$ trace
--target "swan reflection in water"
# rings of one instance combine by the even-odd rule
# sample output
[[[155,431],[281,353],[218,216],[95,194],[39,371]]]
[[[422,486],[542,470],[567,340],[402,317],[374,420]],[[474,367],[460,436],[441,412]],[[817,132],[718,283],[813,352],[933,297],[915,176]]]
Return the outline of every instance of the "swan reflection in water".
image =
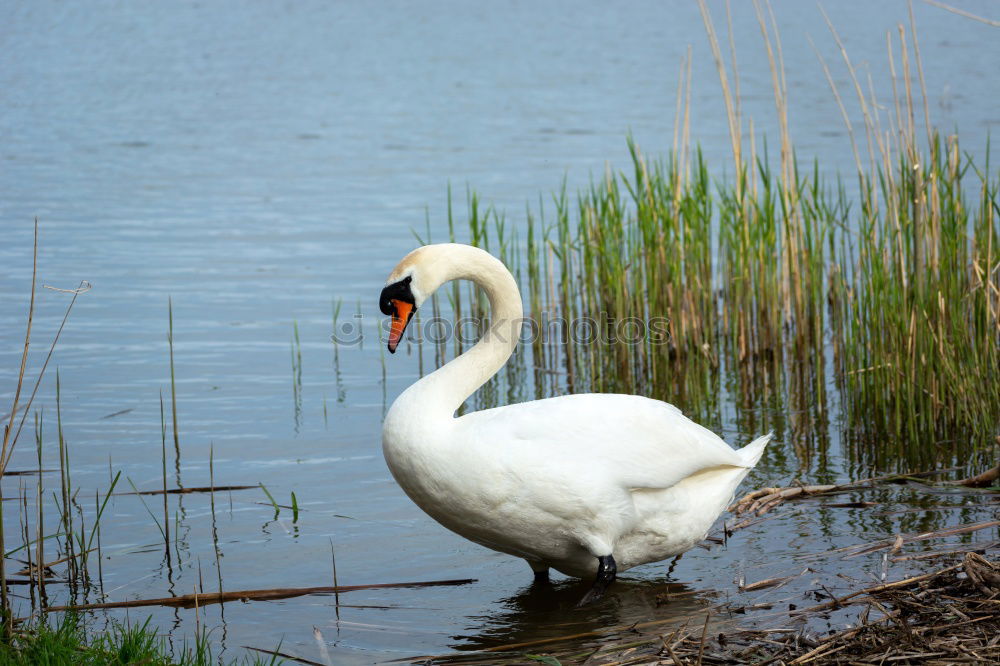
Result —
[[[500,610],[487,615],[471,617],[470,634],[455,635],[453,649],[466,655],[453,655],[447,663],[491,660],[502,661],[505,651],[496,651],[484,656],[483,651],[511,645],[511,657],[527,652],[550,653],[569,651],[580,652],[593,651],[602,646],[633,637],[637,640],[671,634],[686,623],[695,633],[700,632],[706,611],[718,602],[713,591],[693,588],[683,583],[645,580],[620,576],[615,586],[606,593],[603,603],[576,608],[576,604],[588,583],[570,578],[550,584],[534,584],[524,587],[516,594],[499,601]]]

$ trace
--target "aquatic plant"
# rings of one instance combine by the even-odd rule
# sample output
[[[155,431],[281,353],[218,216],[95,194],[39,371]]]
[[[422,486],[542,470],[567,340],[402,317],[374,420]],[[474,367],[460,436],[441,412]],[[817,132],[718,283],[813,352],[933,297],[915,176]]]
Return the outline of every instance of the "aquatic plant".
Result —
[[[921,71],[914,24],[889,37],[890,67],[894,83],[893,113],[880,116],[874,93],[864,94],[844,50],[844,58],[866,122],[861,138],[847,122],[857,158],[856,194],[849,195],[845,181],[824,179],[817,164],[802,170],[788,131],[789,105],[776,29],[759,5],[758,14],[770,63],[781,138],[777,164],[759,152],[728,90],[736,88],[735,58],[727,72],[707,9],[702,7],[722,83],[733,148],[735,177],[714,181],[700,151],[687,137],[689,100],[683,95],[690,62],[682,63],[674,148],[666,159],[648,159],[630,139],[631,172],[610,171],[571,201],[565,187],[525,216],[526,242],[521,244],[502,214],[468,193],[468,242],[501,253],[516,270],[532,324],[542,330],[520,349],[510,377],[493,379],[475,399],[480,407],[500,403],[506,382],[508,401],[517,396],[517,368],[531,367],[535,396],[584,391],[641,393],[674,402],[702,421],[719,422],[720,396],[733,398],[742,431],[787,426],[797,453],[807,458],[815,441],[824,441],[832,415],[830,390],[836,391],[841,431],[857,457],[882,465],[901,460],[925,462],[992,442],[1000,423],[1000,392],[990,389],[1000,383],[1000,175],[961,152],[957,136],[942,137],[932,126],[924,100],[926,140],[919,139],[913,69]],[[485,317],[485,302],[479,293],[462,294],[457,284],[450,299],[454,315]],[[451,238],[455,229],[449,188],[448,223]],[[869,146],[869,164],[863,164],[857,144]],[[447,351],[439,344],[436,358],[440,366]],[[904,71],[896,72],[893,44]]]

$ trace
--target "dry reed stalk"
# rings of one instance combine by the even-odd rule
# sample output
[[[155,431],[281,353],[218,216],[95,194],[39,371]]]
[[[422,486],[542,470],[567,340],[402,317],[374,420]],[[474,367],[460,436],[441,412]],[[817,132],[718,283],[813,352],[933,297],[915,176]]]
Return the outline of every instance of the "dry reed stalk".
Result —
[[[982,488],[997,485],[997,481],[1000,480],[1000,465],[980,474],[967,478],[952,482],[946,482],[951,484],[977,488]]]
[[[273,600],[316,594],[340,593],[370,589],[405,588],[414,588],[438,586],[454,586],[475,583],[476,579],[455,579],[451,580],[353,585],[336,587],[330,586],[323,586],[299,588],[279,588],[221,592],[195,592],[187,595],[126,601],[83,604],[50,607],[48,611],[55,612],[157,606],[195,608],[205,605],[230,601]]]
[[[283,659],[287,659],[295,662],[312,666],[329,666],[328,664],[312,661],[305,658],[276,650],[270,650],[244,645],[243,648],[264,654],[270,655],[273,657],[279,657]]]
[[[730,134],[730,141],[735,168],[737,174],[743,173],[744,163],[742,156],[742,140],[741,127],[737,104],[734,100],[731,92],[729,79],[712,18],[704,0],[699,0],[699,7],[712,51],[722,90]],[[741,182],[738,175],[736,183],[736,190],[737,200],[742,202],[743,196]]]
[[[9,420],[4,429],[0,451],[0,479],[6,470],[16,438],[12,439],[13,424],[18,408],[18,402],[23,384],[30,342],[35,300],[35,288],[37,272],[38,223],[36,218],[34,228],[33,263],[29,309],[20,365]],[[4,513],[0,508],[0,609],[3,638],[4,642],[9,642],[11,636],[12,616],[7,587],[5,556],[6,551],[5,536]],[[2,505],[2,484],[0,484],[0,505]]]
[[[1000,21],[985,18],[962,9],[944,3],[937,0],[924,0],[925,3],[973,20],[984,23],[993,27],[1000,27]]]
[[[159,495],[186,494],[201,493],[228,492],[236,490],[241,490],[259,488],[259,485],[216,485],[218,486],[188,487],[127,492],[123,493],[115,493],[116,496],[143,495]]]
[[[807,485],[793,486],[781,488],[773,487],[762,488],[752,491],[730,506],[728,510],[738,515],[745,513],[764,513],[785,500],[796,497],[823,494],[828,494],[906,480],[923,478],[937,475],[954,469],[954,468],[899,474],[892,474],[862,479],[841,484]]]

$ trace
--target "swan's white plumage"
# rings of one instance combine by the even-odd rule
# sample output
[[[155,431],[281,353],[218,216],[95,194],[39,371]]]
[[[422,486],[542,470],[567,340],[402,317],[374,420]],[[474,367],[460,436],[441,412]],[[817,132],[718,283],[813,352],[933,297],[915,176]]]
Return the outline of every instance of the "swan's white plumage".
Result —
[[[732,498],[738,484],[757,462],[771,436],[764,436],[738,451],[669,404],[638,396],[606,394],[577,394],[506,406],[453,417],[457,406],[502,366],[515,346],[519,324],[511,328],[508,320],[521,319],[520,297],[511,276],[499,261],[476,248],[450,244],[424,247],[405,258],[389,281],[411,276],[419,302],[450,278],[473,278],[488,292],[493,308],[493,327],[473,349],[410,387],[396,400],[386,417],[382,433],[385,458],[397,482],[420,507],[444,526],[477,543],[526,559],[537,571],[549,565],[569,575],[586,576],[595,573],[598,556],[613,554],[619,571],[684,552],[700,541]]]

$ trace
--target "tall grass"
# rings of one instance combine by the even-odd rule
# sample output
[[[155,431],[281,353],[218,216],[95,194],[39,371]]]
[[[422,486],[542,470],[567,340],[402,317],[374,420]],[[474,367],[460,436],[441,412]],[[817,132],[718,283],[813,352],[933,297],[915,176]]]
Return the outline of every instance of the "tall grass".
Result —
[[[900,155],[898,169],[883,174],[871,187],[878,187],[886,212],[861,216],[856,278],[837,274],[833,287],[837,302],[842,302],[843,320],[838,330],[846,368],[841,380],[846,406],[860,436],[889,434],[897,449],[927,439],[955,441],[957,432],[969,431],[985,438],[1000,424],[1000,391],[994,390],[1000,377],[998,310],[1000,305],[997,246],[998,180],[978,171],[960,157],[957,140],[933,138],[929,152],[919,161]],[[976,181],[970,203],[965,192],[970,180]]]
[[[83,280],[75,291],[45,287],[50,290],[66,292],[72,294],[61,322],[50,344],[31,391],[24,403],[20,402],[25,384],[30,345],[32,341],[32,326],[35,310],[38,267],[39,226],[37,218],[34,223],[33,255],[32,270],[26,329],[14,393],[7,422],[3,425],[2,444],[0,452],[0,478],[6,475],[8,466],[50,360],[78,296],[90,289],[90,284]],[[27,551],[29,559],[28,565],[32,603],[34,603],[34,585],[38,585],[40,602],[45,603],[45,585],[43,580],[45,564],[42,558],[44,553],[42,542],[46,539],[63,536],[70,556],[71,566],[75,566],[71,532],[58,535],[43,536],[41,514],[37,513],[38,522],[36,526],[36,566],[32,566],[30,559],[32,541],[25,521],[24,546],[9,552],[6,547],[5,512],[0,509],[0,631],[4,642],[10,640],[13,620],[6,567],[7,556],[23,548]],[[62,433],[59,406],[59,382],[57,373],[57,416],[60,420],[59,430],[61,470],[64,460],[68,460]],[[42,453],[41,431],[42,418],[37,413],[35,417],[37,458],[41,461]],[[39,467],[36,497],[42,497],[42,471]],[[63,520],[65,525],[68,513],[68,506],[64,501]],[[25,503],[27,496],[23,489],[19,495]],[[0,483],[0,507],[4,499]],[[22,519],[27,519],[27,509],[23,509]],[[21,417],[15,427],[15,419],[20,411]],[[66,479],[64,471],[60,477]]]
[[[114,511],[107,511],[123,472],[112,473],[110,457],[108,462],[109,482],[105,491],[94,490],[92,510],[85,509],[82,493],[72,474],[70,437],[63,430],[62,407],[62,383],[57,370],[55,380],[56,442],[50,442],[51,455],[58,457],[58,469],[45,469],[45,411],[34,411],[36,469],[8,472],[7,467],[53,351],[77,295],[90,287],[85,282],[75,291],[31,391],[24,390],[35,298],[36,261],[21,367],[9,416],[4,414],[3,451],[0,455],[0,475],[16,474],[20,482],[17,495],[0,511],[0,583],[2,587],[0,664],[71,663],[177,663],[192,664],[225,663],[213,655],[209,631],[196,630],[193,647],[186,642],[178,650],[168,649],[163,639],[147,623],[137,626],[112,622],[111,629],[90,636],[79,617],[65,611],[81,604],[86,606],[91,595],[99,595],[98,601],[105,601],[101,537],[103,524]],[[167,417],[163,391],[159,393],[162,490],[140,492],[129,477],[125,478],[163,538],[167,581],[174,590],[171,537],[176,550],[180,538],[177,521],[172,532],[169,523],[168,493],[210,492],[211,529],[219,589],[222,593],[221,552],[215,510],[214,451],[209,447],[209,487],[186,489],[180,485],[179,460],[174,460],[178,473],[176,489],[167,487]],[[170,349],[171,405],[173,424],[177,423],[174,385],[172,304],[168,304],[168,345]],[[21,540],[21,545],[8,549],[2,523],[11,522],[7,507],[17,507],[21,528],[10,532]],[[251,648],[268,656],[243,658],[229,663],[278,663],[278,651]],[[143,498],[143,494],[162,494],[162,524]],[[9,576],[6,569],[9,558],[23,558],[24,568]],[[58,489],[45,489],[44,474],[57,471]],[[8,594],[8,584],[24,585],[28,594]],[[36,477],[34,490],[24,483],[27,474]],[[297,521],[299,506],[293,493],[292,510]],[[45,510],[55,507],[56,515],[46,520]],[[177,567],[181,567],[180,550],[175,551]],[[175,453],[180,453],[175,427]]]
[[[80,617],[69,612],[55,623],[40,621],[29,627],[20,629],[9,643],[0,643],[0,666],[23,666],[71,664],[115,665],[146,664],[153,666],[167,666],[173,664],[181,666],[208,666],[216,664],[249,665],[279,664],[285,662],[273,651],[265,651],[265,655],[258,655],[226,660],[214,654],[208,632],[201,632],[194,637],[193,643],[186,642],[175,652],[168,647],[166,640],[151,627],[149,619],[140,624],[113,622],[110,631],[97,636],[89,636]]]
[[[732,178],[715,182],[698,148],[688,145],[687,61],[681,67],[674,150],[665,160],[647,159],[630,139],[631,167],[628,172],[609,172],[572,200],[563,186],[550,205],[527,211],[525,244],[520,244],[502,215],[468,195],[469,241],[499,255],[516,271],[531,319],[549,335],[535,336],[512,362],[513,371],[530,363],[535,396],[584,391],[640,393],[673,401],[710,424],[718,422],[721,399],[732,399],[741,431],[787,425],[760,421],[786,412],[792,442],[804,457],[826,435],[836,397],[842,434],[857,455],[880,465],[941,458],[992,442],[1000,424],[1000,190],[1000,174],[962,154],[957,136],[942,137],[930,124],[914,23],[887,35],[889,66],[896,85],[890,114],[872,90],[865,93],[846,53],[841,51],[865,122],[862,136],[847,122],[857,159],[856,196],[843,181],[823,178],[818,163],[802,169],[792,144],[780,41],[769,7],[756,4],[762,37],[769,58],[780,138],[778,160],[759,151],[739,109],[735,48],[731,40],[727,66],[707,8],[701,7],[722,83],[736,169]],[[485,301],[473,292],[464,306],[456,286],[451,301],[455,312],[486,316]],[[510,385],[515,377],[499,377],[475,398],[482,407],[499,402],[498,384]],[[449,226],[454,237],[453,211],[449,200]],[[831,83],[830,65],[820,62]],[[839,89],[833,99],[844,109]]]

